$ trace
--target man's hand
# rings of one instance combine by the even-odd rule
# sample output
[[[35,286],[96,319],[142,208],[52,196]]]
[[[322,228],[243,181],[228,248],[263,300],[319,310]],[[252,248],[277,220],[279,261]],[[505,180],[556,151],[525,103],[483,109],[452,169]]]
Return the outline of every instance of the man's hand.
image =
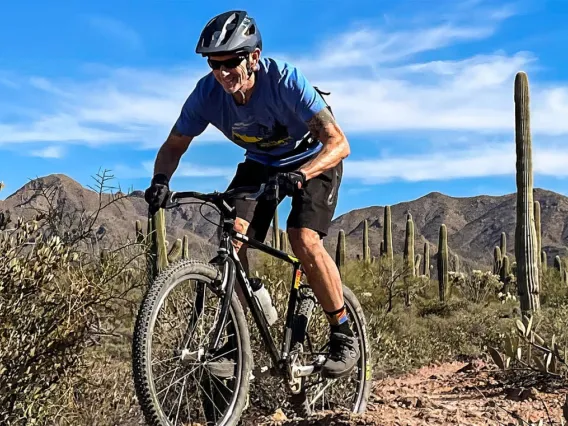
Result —
[[[152,179],[150,187],[146,189],[144,198],[149,205],[149,210],[151,215],[153,215],[164,205],[169,189],[169,182],[167,176],[163,174],[157,174]]]
[[[285,195],[291,196],[293,195],[304,187],[306,182],[306,177],[304,173],[300,171],[294,171],[286,173],[281,173],[278,175],[279,193],[282,195],[287,196]]]

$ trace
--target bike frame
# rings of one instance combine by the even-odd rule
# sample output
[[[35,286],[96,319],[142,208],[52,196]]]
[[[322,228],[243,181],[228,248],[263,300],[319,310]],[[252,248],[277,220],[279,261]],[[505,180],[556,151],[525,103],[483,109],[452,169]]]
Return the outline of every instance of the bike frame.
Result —
[[[223,230],[218,256],[211,261],[222,265],[228,262],[228,268],[224,268],[227,274],[225,293],[225,298],[214,336],[211,349],[216,350],[218,339],[225,324],[228,311],[228,305],[235,283],[238,282],[241,287],[256,324],[259,330],[266,348],[274,364],[283,367],[289,355],[292,336],[292,323],[298,297],[298,292],[303,272],[299,259],[273,247],[235,231],[231,220],[225,222],[224,227],[231,228]],[[264,313],[254,295],[245,271],[231,240],[239,241],[270,255],[291,264],[293,271],[289,294],[284,327],[283,339],[280,352],[277,348]]]
[[[169,197],[173,202],[174,198],[197,198],[210,203],[214,203],[219,210],[221,217],[222,231],[217,255],[209,262],[218,265],[222,273],[222,282],[219,288],[222,294],[222,301],[221,310],[209,349],[209,354],[213,354],[220,347],[220,337],[226,322],[235,282],[239,283],[265,345],[274,365],[278,366],[281,374],[286,374],[286,362],[290,353],[292,338],[292,327],[303,270],[299,259],[284,252],[236,231],[234,225],[236,218],[235,209],[229,206],[221,193],[209,194],[204,194],[196,192],[173,192]],[[292,265],[293,269],[285,320],[283,338],[280,351],[277,349],[275,341],[270,331],[266,316],[254,295],[246,273],[233,244],[235,240],[241,242]],[[277,185],[273,182],[267,185],[263,184],[256,194],[257,198],[267,190],[275,190],[272,199],[278,200],[278,192]],[[166,205],[166,209],[188,203],[176,202],[174,204]],[[233,191],[245,190],[244,186]]]

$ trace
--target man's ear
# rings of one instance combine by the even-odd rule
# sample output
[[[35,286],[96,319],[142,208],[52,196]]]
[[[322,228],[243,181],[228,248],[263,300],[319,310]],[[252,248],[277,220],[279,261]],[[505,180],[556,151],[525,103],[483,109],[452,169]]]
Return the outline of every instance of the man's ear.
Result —
[[[258,69],[258,64],[260,57],[261,53],[260,49],[256,48],[251,54],[251,63],[253,71]]]

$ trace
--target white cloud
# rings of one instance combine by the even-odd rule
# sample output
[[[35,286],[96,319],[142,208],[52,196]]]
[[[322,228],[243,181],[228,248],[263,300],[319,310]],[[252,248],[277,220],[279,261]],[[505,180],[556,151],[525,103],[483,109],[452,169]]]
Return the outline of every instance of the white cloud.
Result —
[[[90,16],[88,19],[88,23],[96,30],[102,34],[109,37],[113,41],[122,43],[133,49],[138,49],[142,47],[142,41],[140,35],[135,30],[125,23],[114,18],[102,16]]]
[[[212,178],[223,178],[228,179],[233,177],[237,167],[223,167],[211,165],[205,165],[185,162],[181,161],[174,174],[174,178],[185,177]],[[133,178],[146,178],[153,175],[154,161],[147,161],[136,167],[124,165],[119,165],[113,168],[113,173],[118,177],[122,179]]]
[[[322,52],[315,58],[305,59],[315,65],[307,67],[328,68],[336,69],[340,67],[351,68],[396,62],[419,53],[438,49],[463,40],[472,40],[485,38],[493,32],[492,27],[456,27],[450,23],[422,29],[388,33],[384,31],[367,28],[341,34],[337,38],[327,41],[323,47]]]
[[[364,26],[353,31],[341,33],[305,56],[287,58],[300,67],[314,84],[333,93],[328,99],[340,123],[350,139],[386,131],[420,131],[427,144],[433,133],[444,131],[457,133],[452,145],[466,145],[461,140],[472,141],[480,134],[512,135],[514,127],[513,85],[515,73],[520,70],[527,70],[531,83],[531,126],[534,134],[560,135],[568,133],[568,84],[546,84],[539,81],[537,56],[530,52],[507,53],[493,50],[465,57],[436,56],[437,51],[445,47],[488,38],[498,30],[500,21],[512,17],[515,9],[509,5],[490,10],[480,1],[441,7],[443,16],[427,25],[422,21],[402,28]],[[178,115],[183,103],[198,79],[208,71],[204,63],[199,66],[186,65],[166,70],[145,70],[125,68],[91,67],[88,74],[97,78],[81,81],[50,79],[38,76],[28,79],[26,89],[42,92],[41,112],[33,111],[20,122],[0,122],[0,144],[35,142],[58,143],[77,143],[93,145],[127,143],[137,148],[156,148],[163,142]],[[210,126],[198,140],[212,142],[227,141],[218,130]],[[114,29],[121,28],[121,24],[105,18],[96,18],[90,22],[99,28]],[[429,61],[420,59],[421,53],[428,53]]]
[[[200,74],[182,69],[174,69],[169,72],[143,71],[122,68],[114,70],[100,67],[96,70],[101,75],[98,79],[81,83],[74,81],[53,81],[39,76],[28,79],[28,86],[51,96],[50,101],[45,104],[45,111],[28,111],[30,119],[21,124],[17,123],[0,124],[0,143],[53,142],[85,143],[92,145],[123,143],[135,143],[141,147],[155,147],[162,144],[178,116],[186,97],[193,88]],[[199,139],[214,142],[224,138],[218,130],[209,126]]]
[[[37,150],[32,150],[29,155],[44,158],[54,158],[58,159],[63,157],[65,152],[62,146],[50,146],[45,148]]]
[[[502,143],[491,145],[481,145],[474,148],[463,150],[456,149],[425,154],[406,156],[393,156],[364,160],[347,160],[345,166],[345,178],[360,180],[367,184],[373,184],[394,181],[406,181],[410,182],[448,180],[467,178],[490,177],[508,175],[514,175],[516,171],[516,156],[514,143]],[[568,148],[561,146],[547,146],[542,143],[533,148],[533,175],[560,177],[568,177]]]

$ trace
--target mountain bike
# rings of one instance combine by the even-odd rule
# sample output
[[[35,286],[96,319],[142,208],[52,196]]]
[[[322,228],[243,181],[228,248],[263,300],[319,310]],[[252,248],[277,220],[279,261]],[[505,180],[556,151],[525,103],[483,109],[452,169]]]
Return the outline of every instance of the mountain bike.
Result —
[[[307,417],[321,409],[343,408],[356,413],[365,412],[371,384],[370,347],[366,332],[366,321],[361,305],[352,291],[343,284],[343,292],[350,323],[359,343],[361,356],[350,376],[332,380],[321,377],[321,367],[325,360],[329,326],[322,310],[308,284],[303,281],[304,270],[298,258],[234,230],[236,212],[228,203],[229,199],[272,200],[278,205],[279,193],[278,182],[274,179],[258,187],[244,187],[222,192],[205,193],[195,192],[170,192],[163,208],[168,209],[190,203],[184,199],[198,199],[198,203],[212,205],[220,212],[218,253],[209,262],[181,259],[161,270],[149,286],[140,306],[135,325],[133,340],[133,372],[136,394],[147,423],[151,425],[205,425],[237,426],[247,402],[251,378],[277,377],[285,382],[288,390],[287,401],[299,417]],[[279,347],[265,315],[237,254],[232,240],[239,241],[291,265],[292,272],[281,342]],[[234,290],[236,283],[240,285],[270,360],[271,366],[253,366],[250,335],[243,307]],[[229,374],[219,374],[220,359],[230,367]]]

